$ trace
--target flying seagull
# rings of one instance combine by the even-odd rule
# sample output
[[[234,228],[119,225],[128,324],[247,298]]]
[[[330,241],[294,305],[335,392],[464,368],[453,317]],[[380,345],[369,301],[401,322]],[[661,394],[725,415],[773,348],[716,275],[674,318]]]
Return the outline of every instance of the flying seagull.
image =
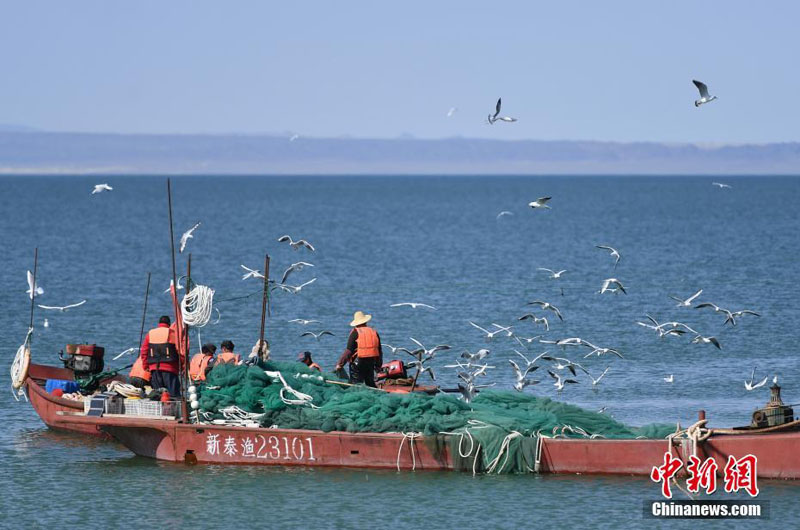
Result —
[[[405,302],[401,303],[391,304],[390,307],[401,307],[408,306],[413,309],[417,309],[419,307],[428,308],[426,309],[436,310],[435,307],[427,304],[415,302]]]
[[[111,191],[114,189],[106,183],[102,184],[99,184],[95,185],[93,190],[90,194],[96,194],[101,193],[105,191]]]
[[[488,124],[493,124],[497,121],[510,122],[516,122],[518,119],[506,116],[499,116],[500,111],[502,102],[501,98],[499,98],[496,104],[496,110],[494,114],[490,114],[487,118]]]
[[[622,257],[617,250],[612,247],[604,245],[596,245],[596,248],[603,249],[609,251],[611,257],[615,258],[614,267],[615,270],[619,262]]]
[[[548,310],[553,312],[557,315],[560,320],[564,320],[562,315],[558,308],[547,302],[537,300],[535,301],[529,302],[525,305],[538,305],[544,310]]]
[[[36,296],[40,296],[44,294],[44,290],[39,286],[38,281],[34,288],[34,278],[32,273],[29,269],[27,272],[27,279],[28,289],[25,293],[29,295],[30,299],[34,299],[34,293]]]
[[[519,321],[531,320],[534,325],[542,323],[544,326],[546,331],[549,331],[549,325],[548,321],[546,317],[537,317],[530,313],[528,313],[518,318]]]
[[[453,116],[458,110],[458,108],[456,107],[451,107],[448,111],[446,117],[449,118]]]
[[[294,142],[296,140],[300,137],[299,134],[293,134],[289,139],[290,142]]]
[[[86,303],[85,299],[80,302],[73,304],[65,306],[49,306],[37,304],[39,308],[47,310],[54,310],[62,312],[66,312],[69,309],[73,308],[78,307]]]
[[[318,342],[323,336],[328,335],[333,336],[335,335],[331,332],[326,330],[323,330],[323,331],[316,333],[309,331],[304,332],[300,335],[301,337],[306,336],[313,336]]]
[[[554,385],[559,392],[563,390],[565,384],[569,383],[570,384],[577,384],[578,381],[571,379],[563,379],[560,374],[556,374],[548,370],[548,374],[555,380]]]
[[[754,380],[755,375],[756,367],[754,367],[749,381],[744,381],[744,386],[747,391],[751,391],[765,385],[768,379],[768,376],[766,376],[758,383],[754,384],[755,378]]]
[[[297,250],[302,247],[304,247],[313,252],[316,250],[309,242],[304,239],[300,239],[295,241],[288,235],[283,235],[276,241],[281,242],[288,242],[291,247],[295,250]]]
[[[677,307],[691,307],[692,302],[704,291],[701,289],[687,299],[682,299],[674,296],[670,296],[670,298],[678,302]]]
[[[481,349],[474,353],[470,353],[466,351],[462,353],[460,357],[466,359],[470,362],[479,361],[485,358],[490,354],[490,350],[486,349]]]
[[[283,284],[278,284],[272,289],[279,288],[284,291],[288,292],[292,294],[296,294],[302,290],[305,287],[315,282],[317,278],[313,278],[313,279],[300,285],[296,286],[287,285]]]
[[[294,263],[287,268],[284,272],[280,282],[282,284],[284,284],[288,278],[293,272],[301,270],[306,267],[314,267],[314,265],[308,262],[300,261],[301,262]]]
[[[513,212],[507,211],[502,211],[496,216],[496,220],[498,220],[505,216],[512,216],[514,215]]]
[[[620,291],[624,294],[627,294],[625,288],[618,279],[614,278],[609,278],[604,280],[603,284],[600,291],[598,291],[598,294],[602,294],[606,292],[615,292]],[[611,288],[610,285],[616,285],[616,288]]]
[[[540,208],[551,209],[546,203],[552,199],[548,196],[546,197],[541,197],[536,200],[529,203],[529,207],[536,209]]]
[[[691,342],[693,344],[713,344],[716,348],[721,349],[721,346],[718,340],[714,337],[705,337],[701,335],[697,335]]]
[[[265,277],[260,271],[249,268],[242,264],[241,263],[241,268],[247,272],[242,276],[242,281],[250,278],[259,278],[263,279]]]
[[[289,320],[288,323],[298,323],[302,325],[307,325],[313,323],[320,323],[320,321],[316,320],[309,320],[305,319],[295,318],[296,319]]]
[[[588,371],[584,370],[586,374],[592,381],[592,386],[595,387],[597,386],[610,369],[610,367],[608,367],[596,378],[594,378]]]
[[[189,239],[193,238],[193,233],[201,224],[201,222],[197,222],[192,228],[182,234],[180,240],[180,244],[179,253],[183,253],[184,250],[187,244]]]
[[[527,379],[527,375],[531,372],[537,370],[539,367],[535,365],[529,365],[525,370],[521,370],[518,364],[514,361],[509,359],[509,363],[510,363],[514,372],[516,380],[513,386],[513,388],[521,393],[526,386],[538,384],[540,381],[537,380]]]
[[[718,188],[723,189],[728,188],[728,189],[732,188],[732,186],[724,183],[714,182],[712,182],[712,185],[715,186],[720,187]]]
[[[545,271],[550,273],[550,277],[553,279],[560,279],[562,274],[568,271],[566,270],[554,271],[550,269],[541,267],[540,266],[537,270]]]
[[[176,292],[185,288],[184,287],[180,282],[184,277],[182,276],[177,279],[177,285]],[[170,282],[170,287],[166,288],[164,292],[166,294],[170,293],[170,289],[171,289],[173,285],[173,281],[171,279]]]
[[[700,94],[700,99],[696,100],[694,103],[696,107],[710,102],[718,98],[715,96],[709,96],[708,88],[707,85],[697,80],[693,80],[694,85],[696,86]]]
[[[498,329],[490,331],[482,327],[471,321],[468,321],[469,324],[486,334],[486,340],[491,341],[497,333],[505,332],[508,333],[509,329],[507,328],[503,328],[498,326]]]
[[[726,314],[726,318],[724,324],[730,323],[734,326],[736,325],[735,318],[733,314],[730,310],[720,307],[713,303],[708,302],[706,303],[702,303],[695,306],[695,309],[699,309],[708,307],[712,308],[716,312]]]

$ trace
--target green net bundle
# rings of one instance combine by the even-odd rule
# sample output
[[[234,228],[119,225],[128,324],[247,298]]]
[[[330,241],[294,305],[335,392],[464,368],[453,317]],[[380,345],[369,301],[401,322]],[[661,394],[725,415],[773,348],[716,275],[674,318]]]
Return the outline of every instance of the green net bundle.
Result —
[[[654,424],[639,428],[626,426],[606,415],[589,411],[547,398],[507,391],[483,391],[469,404],[451,394],[430,395],[419,393],[406,394],[383,392],[360,385],[351,387],[326,382],[322,379],[335,380],[335,376],[327,374],[322,378],[303,364],[271,361],[257,366],[219,364],[209,373],[207,383],[200,391],[199,408],[220,418],[219,409],[234,405],[248,412],[263,414],[260,425],[291,429],[310,429],[323,431],[421,433],[427,436],[449,433],[445,438],[459,446],[451,448],[451,453],[457,461],[460,455],[464,462],[456,466],[488,469],[496,454],[507,451],[501,472],[524,472],[533,469],[536,452],[537,433],[553,436],[554,429],[566,436],[598,435],[607,438],[662,438],[674,430],[674,425]],[[282,383],[266,375],[265,370],[280,371],[288,384],[294,389],[311,396],[316,407],[286,404],[281,398]],[[471,449],[479,445],[481,449],[478,463]],[[507,439],[508,435],[515,432],[520,434]],[[471,452],[474,458],[464,457]]]

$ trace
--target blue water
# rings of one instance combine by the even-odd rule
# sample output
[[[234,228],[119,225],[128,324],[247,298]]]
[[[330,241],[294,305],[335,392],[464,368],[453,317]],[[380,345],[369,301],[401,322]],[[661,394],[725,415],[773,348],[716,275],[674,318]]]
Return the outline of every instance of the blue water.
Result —
[[[621,351],[626,359],[606,357],[583,360],[584,349],[549,350],[580,361],[596,376],[610,365],[608,375],[595,390],[586,376],[559,395],[544,372],[530,392],[605,411],[625,423],[692,422],[703,408],[714,426],[749,424],[750,413],[769,399],[767,387],[747,393],[742,384],[756,364],[759,377],[778,375],[786,402],[800,402],[800,369],[796,361],[797,282],[798,178],[479,177],[283,178],[189,177],[172,179],[176,234],[202,221],[189,245],[194,280],[214,288],[221,321],[200,331],[203,342],[230,339],[246,354],[258,336],[261,303],[258,280],[241,281],[241,264],[260,269],[266,252],[271,255],[273,277],[294,261],[310,261],[316,266],[296,273],[289,283],[318,279],[298,294],[277,293],[266,328],[274,358],[289,359],[308,348],[323,367],[330,370],[343,347],[353,311],[369,312],[385,343],[408,346],[412,336],[429,345],[447,343],[456,351],[438,356],[437,379],[444,387],[456,384],[452,372],[441,367],[464,349],[491,348],[489,381],[508,388],[512,381],[508,362],[517,343],[501,337],[488,344],[467,322],[509,324],[524,337],[540,333],[531,324],[516,322],[530,300],[548,300],[562,310],[564,322],[550,316],[550,340],[576,336]],[[146,509],[149,524],[207,526],[206,516],[221,526],[247,525],[255,518],[286,527],[363,527],[375,524],[514,527],[562,517],[600,529],[654,525],[641,516],[642,501],[657,498],[658,488],[647,479],[571,477],[477,477],[459,474],[199,467],[165,464],[131,456],[120,446],[47,431],[28,405],[14,402],[8,391],[0,400],[0,452],[5,469],[0,484],[0,511],[8,527],[62,521],[72,526],[99,519],[121,529]],[[0,247],[5,250],[0,276],[0,325],[6,342],[0,354],[7,366],[24,335],[30,318],[24,271],[32,266],[33,248],[39,246],[41,304],[62,305],[87,299],[85,306],[63,313],[36,311],[33,353],[36,362],[58,364],[56,354],[68,342],[94,342],[106,346],[107,358],[137,343],[147,271],[153,274],[148,324],[170,311],[166,290],[171,275],[165,179],[148,177],[27,177],[0,178]],[[772,501],[770,525],[795,525],[800,485],[763,481],[761,498]],[[677,319],[720,341],[723,349],[689,343],[689,338],[662,338],[635,324],[647,312],[662,321]],[[675,307],[669,296],[687,297],[702,287],[701,299],[732,309],[756,309],[762,317],[743,317],[735,328],[724,326],[718,313]],[[293,251],[275,240],[284,233],[310,240],[318,252]],[[595,294],[606,277],[620,278],[628,295]],[[436,305],[437,311],[390,308],[390,303],[416,301]],[[613,245],[623,254],[618,269],[597,244]],[[526,203],[549,194],[552,210],[530,210]],[[320,342],[298,336],[307,329],[335,332]],[[536,268],[569,269],[560,280],[552,280]],[[113,192],[90,196],[93,184],[109,181]],[[306,328],[286,321],[299,317],[324,321]],[[25,506],[56,491],[58,502],[36,502],[35,513]],[[152,500],[154,491],[178,493],[168,499]],[[710,184],[721,179],[734,187],[722,191]],[[502,209],[515,215],[495,220]],[[233,502],[208,503],[224,495]],[[669,527],[694,527],[685,521]],[[662,379],[674,373],[673,385]],[[185,254],[177,266],[185,271]]]

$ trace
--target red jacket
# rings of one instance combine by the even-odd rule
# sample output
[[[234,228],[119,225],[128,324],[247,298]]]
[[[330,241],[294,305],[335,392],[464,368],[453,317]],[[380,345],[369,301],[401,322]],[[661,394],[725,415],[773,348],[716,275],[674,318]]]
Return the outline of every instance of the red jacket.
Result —
[[[148,363],[149,341],[149,333],[147,333],[142,343],[140,351],[140,357],[142,360],[142,364],[145,370],[151,371],[156,367],[150,367]],[[159,371],[170,372],[178,375],[180,372],[177,360],[169,363],[159,363]],[[173,327],[166,324],[159,323],[157,327]]]

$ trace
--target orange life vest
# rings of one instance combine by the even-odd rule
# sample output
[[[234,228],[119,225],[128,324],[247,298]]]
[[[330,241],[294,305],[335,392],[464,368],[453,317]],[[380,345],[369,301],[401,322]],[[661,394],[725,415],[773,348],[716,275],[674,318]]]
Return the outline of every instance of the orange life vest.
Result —
[[[151,376],[150,372],[144,369],[143,364],[141,357],[138,357],[133,365],[129,374],[129,377],[132,378],[136,377],[148,382],[151,380]]]
[[[380,343],[377,332],[372,328],[364,326],[354,328],[358,334],[356,341],[357,346],[356,353],[358,358],[371,358],[380,356],[380,351],[379,349]]]
[[[161,363],[176,363],[178,358],[175,333],[171,327],[157,327],[148,332],[149,345],[148,358],[148,364],[151,365]]]
[[[213,356],[202,353],[198,353],[191,358],[189,376],[192,381],[206,381],[206,371],[209,363],[213,358]]]
[[[231,363],[238,364],[241,362],[241,358],[239,354],[237,354],[230,352],[221,352],[217,357],[215,363],[220,364]]]
[[[315,369],[321,372],[322,371],[321,366],[316,363],[312,362],[308,367],[311,369]]]

